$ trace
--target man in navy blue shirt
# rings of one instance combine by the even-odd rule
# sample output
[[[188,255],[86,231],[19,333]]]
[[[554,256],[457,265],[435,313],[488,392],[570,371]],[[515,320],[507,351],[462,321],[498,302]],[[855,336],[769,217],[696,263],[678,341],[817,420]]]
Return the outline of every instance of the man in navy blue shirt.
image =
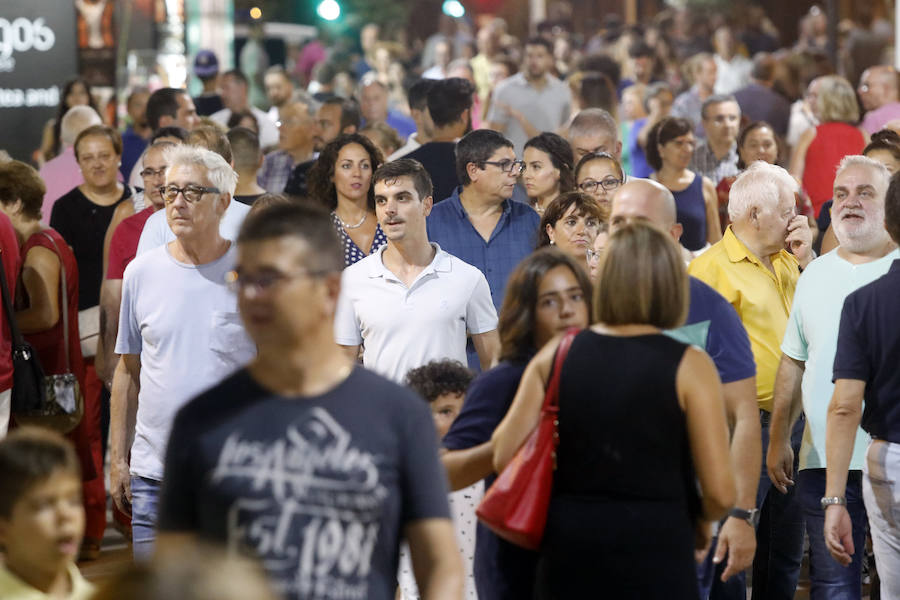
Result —
[[[540,217],[530,206],[510,200],[518,177],[525,165],[516,158],[512,143],[501,134],[491,130],[476,130],[459,139],[456,149],[456,171],[461,184],[446,200],[435,205],[427,221],[428,238],[438,244],[449,253],[480,269],[487,279],[494,304],[498,311],[501,306],[508,277],[520,260],[532,252],[535,248]]]
[[[826,431],[826,490],[821,502],[825,515],[825,542],[833,558],[845,566],[850,564],[853,554],[864,549],[854,547],[851,521],[846,505],[845,492],[849,466],[858,425],[873,438],[867,450],[863,473],[863,497],[869,521],[878,572],[881,582],[881,597],[900,598],[900,530],[896,519],[898,499],[900,495],[900,320],[897,315],[897,300],[900,296],[900,260],[896,260],[885,275],[847,296],[842,310],[833,375],[835,386],[828,412]],[[893,177],[886,193],[884,226],[895,243],[900,243],[900,179]]]
[[[745,587],[743,571],[752,563],[756,547],[755,524],[759,514],[756,505],[756,492],[762,463],[761,434],[756,398],[755,364],[748,336],[734,308],[716,291],[696,278],[690,277],[690,300],[688,317],[684,326],[668,333],[677,339],[703,347],[713,360],[720,375],[728,420],[733,427],[731,449],[738,495],[736,504],[720,528],[717,541],[706,560],[698,569],[702,598],[743,598]],[[648,221],[669,232],[677,242],[683,229],[676,221],[676,206],[671,192],[656,182],[644,179],[633,179],[619,189],[613,199],[610,221],[610,233],[632,221]]]

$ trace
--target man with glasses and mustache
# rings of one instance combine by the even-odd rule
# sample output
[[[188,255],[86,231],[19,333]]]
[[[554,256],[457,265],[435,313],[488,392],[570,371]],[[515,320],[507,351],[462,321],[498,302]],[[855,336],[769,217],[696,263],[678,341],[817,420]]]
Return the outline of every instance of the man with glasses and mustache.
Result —
[[[529,205],[511,200],[516,182],[524,167],[524,162],[517,159],[511,142],[496,131],[483,129],[470,132],[456,143],[456,170],[461,185],[454,190],[450,197],[434,206],[427,220],[428,239],[438,244],[445,251],[482,271],[488,282],[495,307],[498,311],[503,301],[507,279],[519,261],[533,251],[540,220],[539,216]],[[470,368],[479,368],[478,357],[471,342],[467,351]]]
[[[219,234],[219,223],[232,198],[238,175],[218,154],[197,147],[177,146],[163,155],[169,166],[161,194],[165,202],[165,217],[176,238],[171,242],[148,251],[134,259],[125,270],[116,351],[122,358],[113,379],[110,437],[111,493],[118,508],[132,515],[134,559],[147,560],[152,552],[163,469],[163,455],[174,414],[188,399],[219,381],[255,356],[255,347],[246,335],[237,311],[236,297],[226,287],[226,276],[235,264],[234,244]],[[129,384],[139,391],[135,431],[128,430]],[[133,432],[130,467],[126,466],[127,442]]]
[[[857,434],[850,458],[844,502],[853,526],[853,543],[856,549],[848,569],[830,557],[823,533],[827,505],[819,503],[826,495],[826,416],[834,387],[832,379],[841,313],[845,298],[855,290],[884,275],[900,253],[884,227],[885,198],[890,174],[882,164],[864,156],[847,156],[841,162],[836,174],[833,189],[833,224],[840,246],[810,264],[799,281],[781,348],[783,352],[777,374],[767,464],[769,476],[773,484],[783,492],[794,485],[805,516],[806,529],[810,542],[810,565],[811,595],[826,598],[860,598],[863,548],[865,537],[866,512],[862,496],[862,472],[868,436]],[[793,472],[794,455],[789,443],[789,432],[802,409],[810,432],[803,438],[798,473]]]

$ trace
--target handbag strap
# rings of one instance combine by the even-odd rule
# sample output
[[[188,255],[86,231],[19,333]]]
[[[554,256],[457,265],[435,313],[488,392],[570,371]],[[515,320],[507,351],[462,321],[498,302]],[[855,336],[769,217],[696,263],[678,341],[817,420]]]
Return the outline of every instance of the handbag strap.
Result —
[[[14,314],[13,305],[8,287],[5,269],[2,259],[2,250],[0,250],[0,291],[2,291],[2,296],[3,308],[7,318],[13,339],[14,345],[21,347],[24,343],[24,339],[22,334],[18,327]]]
[[[549,408],[554,408],[558,406],[559,386],[562,366],[564,362],[575,336],[577,335],[580,329],[572,327],[566,331],[561,340],[555,354],[554,363],[549,382],[546,389],[545,398],[542,410],[546,410]]]
[[[67,284],[66,269],[62,253],[53,236],[49,234],[47,230],[42,230],[42,234],[48,238],[55,248],[60,264],[60,271],[62,288],[61,292],[62,302],[62,315],[64,334],[64,353],[65,357],[66,373],[71,373],[70,361],[68,315],[68,291]]]

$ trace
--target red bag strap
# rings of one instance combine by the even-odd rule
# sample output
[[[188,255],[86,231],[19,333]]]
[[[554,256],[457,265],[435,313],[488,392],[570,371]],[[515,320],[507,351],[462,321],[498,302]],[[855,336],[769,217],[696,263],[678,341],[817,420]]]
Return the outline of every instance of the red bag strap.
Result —
[[[575,336],[581,331],[577,327],[572,327],[567,330],[560,342],[555,355],[553,367],[550,380],[546,389],[545,398],[542,410],[558,406],[559,386],[562,366],[564,362]]]

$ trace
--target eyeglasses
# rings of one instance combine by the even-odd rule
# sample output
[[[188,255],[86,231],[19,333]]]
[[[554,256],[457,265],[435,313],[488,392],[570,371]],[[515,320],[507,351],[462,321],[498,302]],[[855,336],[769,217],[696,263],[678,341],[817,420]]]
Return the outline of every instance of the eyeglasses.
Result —
[[[174,202],[177,198],[179,194],[182,194],[186,201],[190,203],[195,203],[199,202],[205,193],[221,194],[220,189],[213,187],[205,187],[193,184],[189,184],[181,188],[173,184],[165,186],[159,186],[158,189],[166,202]]]
[[[483,161],[483,164],[497,166],[500,170],[509,174],[521,174],[525,169],[525,162],[520,160],[504,160],[500,161]]]
[[[148,178],[160,176],[164,176],[166,171],[167,167],[163,167],[155,170],[147,167],[140,172],[140,176],[143,178]]]
[[[299,271],[292,273],[285,273],[272,270],[253,275],[240,273],[232,270],[225,275],[226,286],[235,294],[244,293],[252,289],[255,294],[264,294],[286,281],[302,278],[317,278],[330,272],[325,270],[313,271]]]
[[[587,180],[578,185],[579,189],[586,193],[592,194],[596,192],[599,186],[608,191],[614,190],[621,185],[622,181],[611,176],[600,181],[592,180]]]

